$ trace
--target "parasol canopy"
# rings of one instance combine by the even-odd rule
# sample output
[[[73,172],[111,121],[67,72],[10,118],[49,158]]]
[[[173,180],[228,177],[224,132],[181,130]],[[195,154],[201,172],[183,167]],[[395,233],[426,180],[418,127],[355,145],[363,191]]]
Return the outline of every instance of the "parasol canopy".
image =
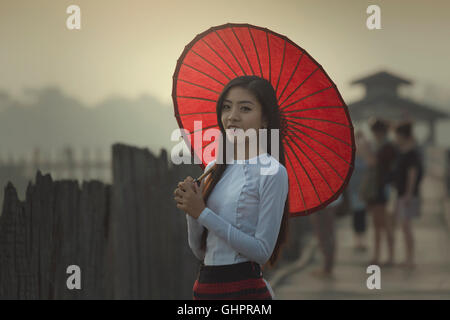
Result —
[[[306,215],[325,207],[339,196],[349,181],[353,168],[355,151],[353,128],[347,107],[336,86],[321,66],[303,49],[286,37],[265,28],[246,24],[229,24],[213,27],[195,37],[185,48],[177,63],[173,79],[173,92],[174,112],[180,129],[186,129],[190,132],[185,137],[195,158],[204,159],[201,155],[205,147],[219,142],[202,139],[199,144],[193,137],[198,128],[194,128],[194,121],[202,121],[201,133],[210,128],[218,128],[216,110],[216,103],[223,88],[230,80],[243,75],[255,75],[269,80],[275,90],[280,110],[283,126],[281,131],[289,180],[289,204],[291,216]],[[205,169],[206,163],[202,162],[201,167]]]

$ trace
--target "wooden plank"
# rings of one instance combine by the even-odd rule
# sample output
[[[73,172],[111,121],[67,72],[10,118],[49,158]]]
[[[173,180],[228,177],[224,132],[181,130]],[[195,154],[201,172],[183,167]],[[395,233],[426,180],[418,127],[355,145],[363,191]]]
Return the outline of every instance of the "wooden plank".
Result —
[[[16,261],[15,248],[15,217],[17,214],[19,203],[16,190],[10,182],[9,182],[5,188],[4,197],[4,202],[2,214],[0,218],[1,229],[0,238],[0,299],[19,299],[18,290],[18,285],[15,270]]]
[[[188,175],[197,176],[202,172],[197,165],[170,166],[165,149],[157,157],[147,150],[115,143],[112,147],[113,159],[113,185],[106,185],[98,181],[86,181],[80,186],[76,180],[63,180],[53,181],[50,175],[37,172],[35,182],[28,185],[25,202],[21,202],[14,187],[10,183],[5,190],[5,200],[0,222],[0,298],[38,299],[191,299],[193,284],[197,273],[198,263],[188,246],[185,213],[177,209],[173,200],[173,191],[178,183]],[[68,276],[66,272],[68,265],[78,265],[81,269],[81,290],[68,290],[66,284]]]

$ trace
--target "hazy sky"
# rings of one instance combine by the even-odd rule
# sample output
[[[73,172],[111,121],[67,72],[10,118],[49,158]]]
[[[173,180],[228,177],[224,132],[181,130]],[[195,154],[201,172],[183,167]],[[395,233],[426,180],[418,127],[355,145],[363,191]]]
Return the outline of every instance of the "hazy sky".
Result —
[[[18,97],[24,88],[51,85],[60,86],[65,92],[92,106],[111,94],[135,98],[144,92],[171,106],[172,77],[176,62],[185,47],[195,36],[211,27],[229,22],[248,23],[268,28],[285,35],[307,51],[322,65],[338,87],[347,103],[359,97],[363,91],[350,85],[349,81],[383,68],[423,84],[429,83],[447,90],[450,79],[448,61],[450,54],[450,1],[402,0],[378,1],[348,0],[279,0],[248,0],[244,1],[184,0],[94,0],[0,0],[0,36],[2,43],[0,51],[0,88]],[[366,7],[371,4],[378,4],[381,8],[382,30],[367,30],[366,25]],[[65,9],[73,3],[81,7],[81,30],[67,30],[65,22],[68,16]]]

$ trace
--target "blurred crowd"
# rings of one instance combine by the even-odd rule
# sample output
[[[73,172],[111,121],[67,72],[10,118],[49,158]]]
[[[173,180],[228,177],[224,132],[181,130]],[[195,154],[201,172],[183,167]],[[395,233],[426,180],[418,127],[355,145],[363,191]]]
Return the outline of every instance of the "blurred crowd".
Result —
[[[336,248],[336,235],[335,224],[336,216],[340,216],[343,207],[352,214],[352,224],[354,236],[354,251],[359,252],[365,252],[370,250],[371,259],[367,261],[367,265],[377,265],[384,267],[398,266],[410,269],[415,268],[415,253],[414,232],[412,226],[412,220],[420,216],[420,204],[419,189],[423,173],[423,162],[420,150],[413,133],[413,124],[409,122],[390,123],[383,119],[378,118],[369,120],[371,138],[367,137],[362,130],[355,130],[356,151],[353,174],[349,182],[346,192],[324,209],[312,215],[311,219],[321,252],[323,256],[323,264],[319,269],[314,271],[313,275],[326,278],[333,277],[333,269],[335,264]],[[403,235],[405,252],[405,259],[399,263],[396,259],[394,232],[399,229]],[[387,244],[387,260],[381,261],[381,248],[385,240]],[[367,238],[366,232],[370,222],[373,226],[373,238],[371,242]]]

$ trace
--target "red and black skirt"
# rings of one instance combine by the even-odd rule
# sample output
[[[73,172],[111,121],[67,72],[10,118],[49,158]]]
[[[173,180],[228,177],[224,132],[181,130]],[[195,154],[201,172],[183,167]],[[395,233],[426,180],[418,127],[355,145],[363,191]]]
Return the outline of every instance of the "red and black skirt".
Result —
[[[252,300],[272,300],[272,295],[263,278],[259,263],[248,262],[227,265],[209,266],[201,265],[199,270],[198,275],[193,287],[193,300],[239,300],[243,299]]]

